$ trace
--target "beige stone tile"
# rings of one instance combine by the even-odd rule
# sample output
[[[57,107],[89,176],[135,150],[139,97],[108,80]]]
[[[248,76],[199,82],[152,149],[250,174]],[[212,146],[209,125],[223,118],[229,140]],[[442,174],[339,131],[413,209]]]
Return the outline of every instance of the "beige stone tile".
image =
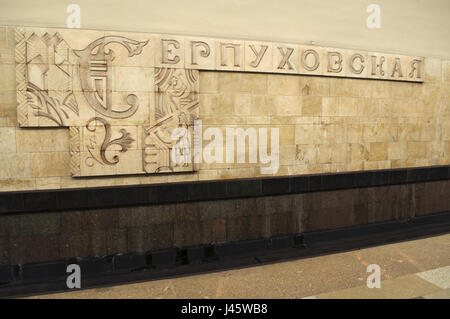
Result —
[[[279,164],[282,165],[294,165],[296,160],[296,146],[292,144],[290,145],[280,145],[279,148]]]
[[[200,169],[198,172],[198,178],[200,181],[205,180],[217,180],[218,178],[218,171],[213,169],[214,170],[204,169]]]
[[[252,108],[251,112],[252,116],[263,116],[269,114],[269,107],[268,103],[271,102],[266,95],[252,95]]]
[[[4,117],[15,116],[17,113],[17,100],[16,91],[14,90],[7,90],[5,91],[0,91],[0,117]]]
[[[296,159],[298,163],[303,164],[313,164],[317,162],[317,151],[318,147],[314,145],[308,144],[297,144],[296,147]]]
[[[76,178],[65,176],[61,177],[60,178],[60,187],[61,189],[78,188],[84,188],[87,186],[86,179],[82,178]]]
[[[16,133],[17,151],[20,152],[63,152],[69,150],[69,137],[68,130],[59,128],[57,129],[17,129]]]
[[[330,148],[332,152],[332,162],[333,164],[338,163],[343,163],[347,161],[347,145],[345,144],[331,144],[331,146]],[[342,166],[343,167],[338,169],[340,170],[344,170],[346,166]]]
[[[30,164],[32,176],[37,177],[49,177],[68,176],[70,171],[70,156],[68,151],[64,152],[52,152],[30,153]]]
[[[188,68],[202,70],[215,70],[216,66],[216,44],[214,39],[210,38],[189,38],[185,38],[185,67]]]
[[[244,73],[246,74],[242,74],[241,81],[242,86],[241,89],[242,92],[250,93],[255,94],[267,94],[268,90],[268,79],[269,75],[265,74],[257,73],[259,74],[254,74]]]
[[[143,176],[139,179],[141,180],[141,184],[145,185],[148,184],[158,184],[167,183],[168,179],[168,175],[156,174],[150,174],[152,175]]]
[[[369,150],[369,160],[372,161],[384,161],[388,159],[388,143],[380,142],[376,142],[374,143],[370,143]]]
[[[219,96],[218,103],[217,107],[218,107],[216,115],[225,115],[229,116],[233,115],[234,111],[234,99],[233,95],[227,94],[220,94]]]
[[[420,140],[423,141],[434,141],[438,139],[438,137],[439,133],[435,124],[426,124],[421,126]]]
[[[15,48],[14,44],[6,44],[4,41],[0,40],[0,64],[14,64],[15,62]]]
[[[2,164],[0,167],[0,178],[13,178],[30,177],[34,176],[31,171],[30,158],[30,153],[10,153],[0,152],[0,160]]]
[[[142,177],[141,176],[137,177],[125,176],[116,176],[114,182],[116,184],[113,184],[118,186],[129,185],[137,185],[141,184]]]
[[[7,27],[5,26],[1,26],[0,29],[0,49],[3,48],[3,49],[7,47]]]
[[[271,124],[270,128],[277,128],[279,131],[279,144],[282,145],[294,145],[295,143],[295,125],[273,125]],[[262,126],[261,128],[266,128],[266,126]]]
[[[0,179],[0,191],[13,191],[30,190],[34,190],[35,188],[35,179],[33,178],[7,178],[5,179]]]
[[[280,125],[285,126],[294,127],[296,123],[296,117],[291,116],[287,115],[274,115],[270,117],[270,124],[273,125],[277,125],[282,124]]]
[[[234,97],[234,114],[239,115],[245,116],[246,115],[251,115],[252,105],[252,96],[249,94],[236,94]]]
[[[297,76],[293,75],[271,74],[268,77],[268,95],[300,95],[300,84]]]
[[[303,116],[321,116],[322,114],[322,105],[323,107],[322,97],[314,96],[303,96],[302,99],[302,111],[301,111]]]
[[[244,41],[225,39],[216,39],[216,70],[225,70],[244,71],[245,50],[244,46],[245,42]]]
[[[387,81],[370,81],[372,82],[369,88],[371,92],[371,97],[374,98],[389,98],[392,96],[390,95],[392,92],[391,87],[392,83]],[[399,82],[394,83],[398,85]]]
[[[322,115],[325,116],[338,116],[339,114],[339,98],[335,97],[322,97]]]
[[[310,164],[312,165],[307,165],[307,169],[309,174],[317,174],[330,172],[331,168],[330,164]]]
[[[425,82],[440,82],[442,79],[442,60],[438,58],[434,58],[428,57],[424,60],[424,68],[425,76],[424,78]]]
[[[427,153],[428,142],[408,142],[407,145],[407,157],[409,160],[422,159],[426,157]]]
[[[368,85],[372,85],[372,83],[368,84],[364,80],[358,79],[347,79],[335,78],[331,79],[330,86],[330,96],[353,97],[370,97],[370,90],[368,90]],[[373,82],[375,81],[370,81]]]
[[[303,114],[302,111],[304,107],[302,107],[302,97],[296,96],[275,96],[274,99],[274,112],[273,114],[281,116],[286,116],[288,115],[293,116],[297,115],[298,116]]]
[[[450,60],[443,60],[442,63],[442,80],[448,82],[450,81]]]
[[[400,125],[398,128],[398,140],[401,141],[420,141],[421,132],[421,128],[420,125],[416,124],[410,124],[406,125]]]
[[[299,58],[299,74],[308,74],[323,75],[323,63],[327,63],[323,59],[324,50],[322,47],[310,46],[298,46],[299,52],[298,54]]]
[[[40,178],[36,178],[36,182],[35,180],[36,185],[36,189],[39,190],[56,189],[60,189],[61,184],[60,179],[60,177],[44,177]]]
[[[440,141],[433,141],[428,143],[426,152],[426,156],[428,161],[427,165],[437,165],[439,159],[442,155],[443,151],[443,148]],[[431,164],[432,162],[436,164]]]
[[[299,73],[299,49],[298,45],[293,44],[277,43],[273,43],[273,72],[278,73],[288,73],[295,74]]]
[[[198,175],[194,173],[188,173],[190,174],[182,173],[176,173],[178,174],[174,174],[168,175],[168,181],[169,183],[174,182],[183,182],[198,181]]]
[[[397,127],[385,124],[366,124],[363,128],[363,140],[366,142],[392,142],[397,140]]]
[[[330,145],[326,144],[320,144],[322,145],[317,145],[317,163],[322,164],[331,164],[333,161],[333,153],[331,149]]]
[[[218,73],[218,78],[219,92],[222,93],[236,93],[241,92],[242,86],[242,73],[226,72],[222,72]]]
[[[392,143],[388,143],[388,159],[391,160],[398,160],[407,159],[407,143],[403,142],[396,142]]]
[[[324,126],[326,133],[327,141],[330,143],[345,143],[346,141],[346,129],[344,125],[340,124],[326,124]]]
[[[268,42],[245,41],[245,66],[243,70],[253,72],[273,72],[273,44]]]
[[[348,155],[349,161],[356,162],[364,161],[368,161],[369,160],[369,156],[370,150],[369,151],[370,146],[369,144],[355,143],[350,143],[352,144],[348,144]]]
[[[217,94],[200,94],[199,98],[201,107],[200,108],[200,117],[202,120],[207,122],[207,120],[204,116],[210,115],[214,115],[216,111],[219,107],[218,103],[219,99],[219,95]]]
[[[260,170],[252,167],[250,168],[227,168],[218,170],[218,175],[219,179],[225,179],[244,178],[248,178],[252,176],[260,176]]]
[[[360,113],[359,111],[360,105],[358,104],[359,100],[360,99],[349,97],[340,97],[339,100],[339,116],[356,116]]]
[[[99,177],[87,179],[86,182],[86,187],[107,187],[114,186],[116,181],[116,176],[99,176]]]
[[[316,129],[315,125],[309,124],[297,124],[295,127],[295,144],[314,144],[315,135]]]
[[[185,61],[184,63],[185,56],[185,46],[184,37],[168,35],[161,35],[156,37],[155,52],[155,67],[181,68],[185,68]]]
[[[354,161],[356,162],[351,162],[347,163],[347,171],[352,172],[363,171],[364,169],[364,162],[362,161]]]
[[[439,84],[431,82],[420,83],[410,83],[413,87],[413,94],[412,98],[420,98],[427,102],[431,104],[438,104],[442,96],[444,101],[449,99],[444,98],[445,94],[445,90]]]
[[[204,72],[200,72],[199,87],[200,85],[200,93],[218,93],[219,91],[219,76],[218,72],[211,71],[208,71]]]
[[[330,167],[330,171],[334,173],[344,172],[348,172],[349,171],[348,166],[346,163],[339,163],[335,164],[331,164]]]
[[[310,95],[317,96],[330,96],[331,79],[322,77],[305,76],[301,76],[297,78],[299,78],[300,84],[300,91],[301,95],[306,96]]]
[[[0,121],[1,125],[0,126],[7,127],[18,127],[19,125],[16,117],[14,116],[10,116],[6,117],[0,117]]]
[[[410,98],[413,93],[414,89],[411,85],[410,83],[405,82],[401,82],[395,81],[397,82],[391,82],[389,87],[388,88],[390,91],[389,95],[393,98],[400,99],[404,99],[403,102],[405,102],[405,100]]]
[[[14,90],[16,89],[16,85],[15,81],[16,77],[16,69],[14,64],[0,64],[0,73],[2,76],[0,82],[0,91]]]
[[[0,148],[1,152],[6,153],[16,152],[16,128],[12,127],[0,127]]]

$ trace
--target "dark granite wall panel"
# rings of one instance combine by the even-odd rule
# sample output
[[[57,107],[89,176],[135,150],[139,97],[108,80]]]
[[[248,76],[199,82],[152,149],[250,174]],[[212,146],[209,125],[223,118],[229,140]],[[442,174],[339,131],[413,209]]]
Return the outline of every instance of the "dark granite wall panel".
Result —
[[[0,214],[0,265],[10,265],[49,261],[67,258],[105,256],[120,253],[130,253],[152,251],[163,249],[267,238],[276,236],[339,228],[385,221],[408,219],[427,214],[450,211],[450,180],[371,187],[343,189],[282,195],[270,195],[259,197],[237,198],[109,208],[46,211],[29,213]]]

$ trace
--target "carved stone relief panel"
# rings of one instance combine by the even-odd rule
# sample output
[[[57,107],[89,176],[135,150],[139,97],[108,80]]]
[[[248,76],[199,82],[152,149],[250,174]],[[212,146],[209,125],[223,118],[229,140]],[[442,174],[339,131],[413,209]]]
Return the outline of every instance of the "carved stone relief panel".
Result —
[[[194,120],[198,119],[199,97],[199,71],[190,69],[179,69],[155,68],[155,105],[151,120],[151,125],[143,128],[143,168],[147,173],[164,172],[169,172],[192,171],[194,168],[193,163],[192,140]],[[176,144],[180,148],[174,151],[185,157],[181,165],[173,162],[170,153]],[[172,133],[177,128],[184,128],[186,133],[190,136],[184,139],[181,135],[178,140],[172,138]]]

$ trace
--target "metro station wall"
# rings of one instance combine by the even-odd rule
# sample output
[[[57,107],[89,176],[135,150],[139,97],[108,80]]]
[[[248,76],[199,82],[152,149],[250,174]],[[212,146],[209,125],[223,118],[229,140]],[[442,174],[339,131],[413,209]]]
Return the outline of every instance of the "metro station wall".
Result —
[[[450,62],[425,56],[425,71],[423,83],[297,75],[214,71],[200,71],[199,88],[199,118],[203,124],[203,130],[215,126],[225,132],[225,127],[254,128],[278,128],[280,133],[280,167],[275,176],[444,165],[450,164]],[[0,191],[55,189],[126,185],[254,177],[262,176],[260,168],[266,164],[252,163],[201,163],[194,172],[172,174],[134,175],[99,177],[70,177],[69,129],[61,128],[20,128],[17,117],[15,47],[14,28],[0,26]]]

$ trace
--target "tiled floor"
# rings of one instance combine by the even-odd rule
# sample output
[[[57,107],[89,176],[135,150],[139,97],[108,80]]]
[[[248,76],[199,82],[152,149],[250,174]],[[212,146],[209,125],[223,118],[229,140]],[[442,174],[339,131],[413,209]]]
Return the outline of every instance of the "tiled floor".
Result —
[[[306,298],[450,298],[450,234],[334,254],[275,263],[252,267],[202,274],[94,289],[81,290],[47,295],[35,296],[30,298]],[[367,269],[368,264],[378,264],[381,269],[381,288],[367,288],[366,281],[368,276]]]
[[[376,299],[381,298],[385,299],[396,298],[415,298],[419,297],[428,298],[450,298],[450,291],[449,287],[450,281],[450,266],[448,266],[412,275],[402,276],[394,279],[382,281],[380,288],[367,288],[367,285],[320,294],[316,296],[311,296],[308,298],[329,299]]]

